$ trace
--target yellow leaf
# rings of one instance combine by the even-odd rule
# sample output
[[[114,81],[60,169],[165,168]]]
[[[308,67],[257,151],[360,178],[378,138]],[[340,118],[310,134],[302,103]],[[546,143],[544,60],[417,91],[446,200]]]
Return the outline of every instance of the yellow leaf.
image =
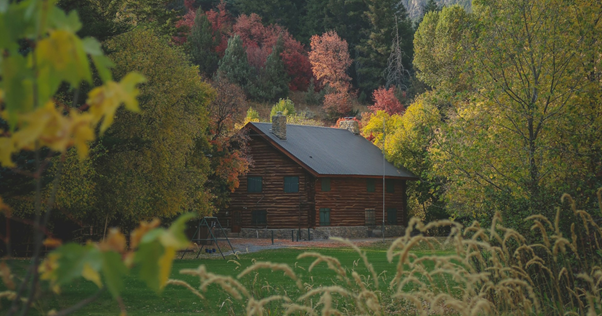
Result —
[[[111,228],[109,232],[108,238],[99,243],[99,246],[102,251],[115,251],[121,253],[125,252],[126,245],[126,241],[125,237],[119,230],[115,228]]]
[[[0,165],[4,167],[13,167],[16,165],[12,162],[11,155],[14,153],[15,149],[14,143],[12,139],[13,138],[5,137],[0,137]]]
[[[90,112],[92,115],[94,122],[98,122],[102,120],[100,131],[102,133],[112,124],[116,110],[123,102],[128,110],[135,112],[139,112],[138,102],[136,98],[140,92],[136,87],[136,85],[145,81],[143,76],[134,72],[127,75],[118,83],[110,81],[101,86],[94,89],[89,93],[87,102],[90,107]]]
[[[43,241],[43,245],[50,248],[55,248],[61,245],[62,243],[62,241],[58,239],[52,238],[48,238]]]
[[[43,280],[56,281],[57,277],[54,272],[58,267],[58,259],[61,256],[55,253],[50,253],[43,261],[39,266],[38,270],[40,274],[40,279]]]
[[[83,80],[91,81],[91,74],[87,55],[85,53],[81,39],[75,33],[65,30],[55,30],[50,32],[50,36],[39,41],[36,47],[35,53],[42,69],[47,68],[54,69],[54,74],[61,80],[65,80],[74,85],[76,85]]]
[[[72,141],[78,152],[79,159],[85,159],[88,155],[89,148],[87,143],[95,139],[95,135],[93,129],[91,125],[92,119],[92,115],[87,113],[83,114],[80,114],[73,110],[71,113],[72,123],[71,133],[72,137]]]
[[[40,107],[34,111],[19,116],[19,130],[13,134],[13,138],[15,149],[19,150],[25,148],[32,149],[36,140],[40,139],[46,128],[50,125],[58,126],[60,124],[50,124],[51,121],[58,120],[61,115],[57,113],[54,103],[48,101],[44,106]]]
[[[130,235],[130,248],[132,249],[136,249],[140,241],[145,234],[149,231],[159,226],[160,222],[156,217],[153,221],[149,222],[141,222],[139,227],[134,230]]]
[[[85,263],[83,268],[82,275],[84,278],[95,283],[99,288],[102,288],[103,284],[102,284],[100,276],[98,272],[91,267],[89,263]]]
[[[175,257],[176,253],[176,248],[172,247],[165,247],[165,251],[161,258],[160,257],[159,262],[160,276],[159,274],[160,287],[163,288],[169,278],[173,261]]]
[[[10,268],[6,264],[3,260],[3,262],[0,262],[0,275],[3,281],[3,282],[8,289],[13,290],[15,289],[15,283],[14,283]]]

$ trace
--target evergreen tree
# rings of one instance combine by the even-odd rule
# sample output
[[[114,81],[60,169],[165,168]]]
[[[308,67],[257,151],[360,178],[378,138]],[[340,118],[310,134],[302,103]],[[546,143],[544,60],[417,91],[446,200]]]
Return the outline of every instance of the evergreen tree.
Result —
[[[397,42],[401,49],[403,58],[403,66],[406,70],[411,69],[411,63],[413,55],[413,28],[412,23],[408,16],[404,6],[393,0],[373,0],[369,2],[366,14],[370,23],[370,28],[368,37],[364,39],[358,47],[360,54],[356,59],[359,66],[357,70],[361,78],[358,85],[362,91],[368,94],[386,83],[386,71],[388,64],[389,57],[395,49],[392,44]],[[399,41],[396,40],[399,35]]]
[[[256,84],[260,94],[257,99],[264,101],[275,101],[281,98],[285,98],[289,92],[289,86],[290,78],[287,73],[281,55],[284,50],[284,41],[282,37],[279,37],[271,53],[266,60],[265,66],[261,71],[260,75]]]
[[[219,61],[218,74],[226,77],[229,82],[236,84],[243,88],[248,94],[248,91],[253,89],[253,84],[251,79],[253,75],[253,69],[248,63],[247,54],[243,46],[243,43],[240,36],[236,35],[228,40],[228,45],[223,58]]]
[[[219,38],[214,38],[211,24],[207,17],[200,8],[197,11],[193,26],[188,40],[190,47],[190,53],[192,62],[199,67],[200,72],[204,74],[208,77],[217,70],[218,62],[218,56],[215,50],[215,48],[219,42]]]
[[[415,24],[415,25],[416,30],[424,18],[425,15],[430,12],[439,12],[442,10],[442,6],[441,6],[434,0],[427,0],[427,2],[423,5],[422,10],[422,14]]]

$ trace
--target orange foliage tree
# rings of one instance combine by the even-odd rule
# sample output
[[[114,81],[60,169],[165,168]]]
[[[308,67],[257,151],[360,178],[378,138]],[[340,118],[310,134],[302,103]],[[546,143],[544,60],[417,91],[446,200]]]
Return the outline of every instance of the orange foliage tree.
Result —
[[[325,96],[324,107],[327,112],[335,112],[342,114],[349,112],[351,107],[349,91],[351,78],[346,73],[347,68],[351,65],[352,61],[349,55],[347,42],[339,37],[335,31],[330,31],[320,36],[316,35],[311,37],[311,50],[309,54],[309,58],[312,68],[314,76],[330,87],[333,91]]]

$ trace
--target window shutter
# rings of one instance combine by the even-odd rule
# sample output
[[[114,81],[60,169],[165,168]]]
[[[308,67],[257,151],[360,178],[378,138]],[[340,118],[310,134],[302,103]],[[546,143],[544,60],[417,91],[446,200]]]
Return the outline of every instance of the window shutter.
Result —
[[[324,192],[329,192],[331,189],[331,179],[329,178],[322,178],[321,181],[321,191]]]
[[[328,208],[321,208],[320,211],[320,226],[329,226],[330,224],[330,209]]]
[[[389,193],[394,193],[394,180],[393,180],[387,179],[389,180],[385,180],[386,188],[386,192]]]
[[[288,177],[284,177],[284,189],[285,193],[294,193],[299,191],[299,177],[297,176],[286,176]]]
[[[368,226],[374,226],[375,224],[375,210],[373,209],[369,209],[365,210],[365,225]]]
[[[367,192],[375,192],[375,180],[373,179],[367,179]]]
[[[397,209],[393,208],[389,209],[387,209],[387,223],[390,225],[396,225],[397,223]]]
[[[248,178],[247,176],[247,192],[252,193],[261,193],[262,191],[262,177],[253,176],[249,176]]]

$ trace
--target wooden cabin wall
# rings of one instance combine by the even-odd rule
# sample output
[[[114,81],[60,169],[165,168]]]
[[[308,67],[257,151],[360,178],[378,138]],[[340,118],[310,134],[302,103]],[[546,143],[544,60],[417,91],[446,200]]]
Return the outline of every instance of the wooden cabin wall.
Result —
[[[330,226],[365,226],[365,213],[366,209],[375,209],[375,226],[381,226],[383,216],[382,197],[383,187],[382,178],[375,178],[375,188],[374,192],[367,192],[367,179],[363,178],[352,178],[331,178],[330,183],[330,192],[323,192],[321,189],[321,180],[316,178],[315,193],[315,206],[316,218],[315,225],[320,227],[320,208],[330,208]],[[398,225],[406,225],[407,216],[406,195],[406,184],[405,180],[386,180],[394,182],[394,193],[389,193],[385,192],[385,209],[393,208],[397,208],[397,219],[396,221]],[[385,224],[388,225],[388,223],[385,218]]]
[[[307,228],[309,224],[309,218],[313,213],[314,207],[312,203],[313,197],[307,197],[312,194],[314,185],[313,180],[308,183],[307,179],[311,176],[308,172],[284,154],[277,150],[258,134],[251,132],[249,146],[254,164],[247,175],[239,177],[240,185],[231,195],[231,201],[228,208],[219,212],[218,217],[224,227],[231,226],[233,212],[241,212],[242,228]],[[247,176],[262,176],[262,193],[247,193]],[[299,176],[299,193],[284,193],[284,176]],[[252,220],[252,210],[267,210],[267,225],[253,225]]]

